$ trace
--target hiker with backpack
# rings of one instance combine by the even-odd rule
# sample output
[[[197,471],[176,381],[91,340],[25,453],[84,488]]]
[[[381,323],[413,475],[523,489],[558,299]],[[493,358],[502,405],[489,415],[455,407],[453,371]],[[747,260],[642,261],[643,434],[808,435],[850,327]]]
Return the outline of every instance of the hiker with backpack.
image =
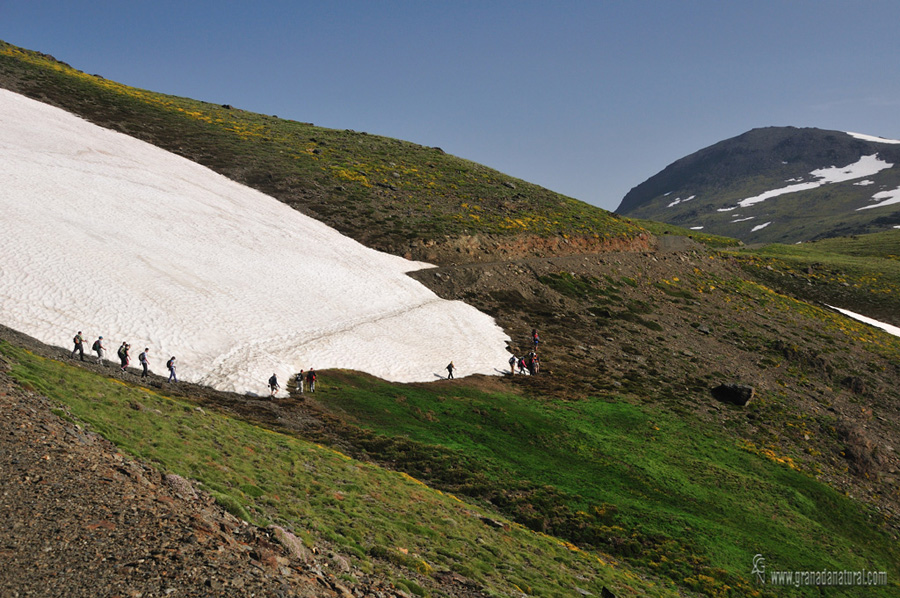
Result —
[[[176,359],[174,355],[167,361],[166,366],[170,373],[168,380],[168,382],[173,382],[177,383],[178,382],[175,371],[175,363]]]
[[[141,376],[141,379],[148,377],[148,365],[149,367],[148,356],[149,348],[145,348],[144,351],[139,354],[139,361],[143,369]]]
[[[509,363],[512,375],[515,375],[515,368],[517,360],[516,356],[513,354],[510,358],[508,363]]]
[[[300,394],[304,394],[304,372],[302,368],[295,378],[295,383],[297,390]]]
[[[534,350],[536,352],[540,341],[538,333],[536,329],[533,329],[531,334]]]
[[[313,368],[308,371],[306,378],[308,388],[310,392],[315,392],[315,386],[317,377],[315,372]]]
[[[82,335],[82,331],[78,331],[76,335],[73,338],[74,348],[70,357],[74,359],[76,353],[80,354],[80,360],[85,362],[84,353],[84,339]]]
[[[123,342],[119,348],[117,352],[119,358],[121,363],[121,371],[125,372],[127,367],[129,364],[129,353],[130,345],[127,344],[127,342]]]
[[[99,338],[93,343],[92,350],[96,352],[98,356],[97,361],[98,364],[102,364],[105,347],[103,344],[103,336],[99,336]]]
[[[268,383],[270,390],[270,397],[274,397],[274,396],[280,388],[278,383],[276,373],[272,373],[274,374],[269,378]]]
[[[537,371],[536,366],[536,354],[533,350],[532,352],[530,352],[525,361],[526,366],[530,375],[535,375]]]
[[[448,370],[448,375],[447,379],[454,379],[453,372],[455,368],[455,367],[452,361],[446,366],[447,372]]]

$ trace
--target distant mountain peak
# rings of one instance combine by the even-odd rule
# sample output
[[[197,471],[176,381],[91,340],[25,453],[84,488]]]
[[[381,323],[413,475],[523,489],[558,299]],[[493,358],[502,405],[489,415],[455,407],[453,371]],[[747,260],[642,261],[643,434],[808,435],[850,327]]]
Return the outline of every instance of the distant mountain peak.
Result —
[[[700,150],[673,163],[628,193],[617,210],[620,214],[664,222],[709,233],[734,237],[747,242],[795,242],[833,236],[888,230],[900,221],[900,190],[900,141],[858,133],[794,127],[767,127],[755,129]]]

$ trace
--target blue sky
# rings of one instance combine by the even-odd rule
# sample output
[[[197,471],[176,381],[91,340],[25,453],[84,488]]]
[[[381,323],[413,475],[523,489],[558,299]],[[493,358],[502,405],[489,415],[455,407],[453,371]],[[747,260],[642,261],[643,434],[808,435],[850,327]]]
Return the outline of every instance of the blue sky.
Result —
[[[78,69],[141,88],[213,102],[334,128],[364,131],[433,146],[612,211],[628,191],[678,158],[724,139],[761,126],[811,126],[900,138],[900,2],[807,0],[625,1],[324,1],[84,1],[0,0],[0,40],[50,54]]]

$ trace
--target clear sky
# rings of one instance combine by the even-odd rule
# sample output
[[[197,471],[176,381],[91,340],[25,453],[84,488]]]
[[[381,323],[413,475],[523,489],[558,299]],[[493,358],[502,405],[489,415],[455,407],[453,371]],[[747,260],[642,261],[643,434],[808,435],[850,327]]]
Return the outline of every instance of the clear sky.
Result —
[[[722,0],[514,1],[276,0],[236,1],[0,0],[0,40],[50,54],[80,70],[141,88],[213,102],[333,128],[364,131],[433,146],[612,211],[628,191],[675,160],[714,143],[761,126],[809,126],[900,138],[900,3],[896,0]]]

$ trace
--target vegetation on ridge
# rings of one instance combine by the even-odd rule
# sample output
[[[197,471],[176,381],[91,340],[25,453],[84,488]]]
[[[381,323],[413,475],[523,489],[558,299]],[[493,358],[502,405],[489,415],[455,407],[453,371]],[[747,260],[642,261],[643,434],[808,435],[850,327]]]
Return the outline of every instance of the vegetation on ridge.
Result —
[[[512,237],[520,235],[582,237],[600,243],[633,238],[645,231],[639,226],[613,214],[467,160],[448,155],[439,149],[349,130],[329,129],[219,105],[141,90],[79,71],[46,55],[21,49],[0,41],[0,86],[66,109],[105,127],[116,129],[186,157],[289,204],[369,246],[401,254],[446,237],[485,235]]]

